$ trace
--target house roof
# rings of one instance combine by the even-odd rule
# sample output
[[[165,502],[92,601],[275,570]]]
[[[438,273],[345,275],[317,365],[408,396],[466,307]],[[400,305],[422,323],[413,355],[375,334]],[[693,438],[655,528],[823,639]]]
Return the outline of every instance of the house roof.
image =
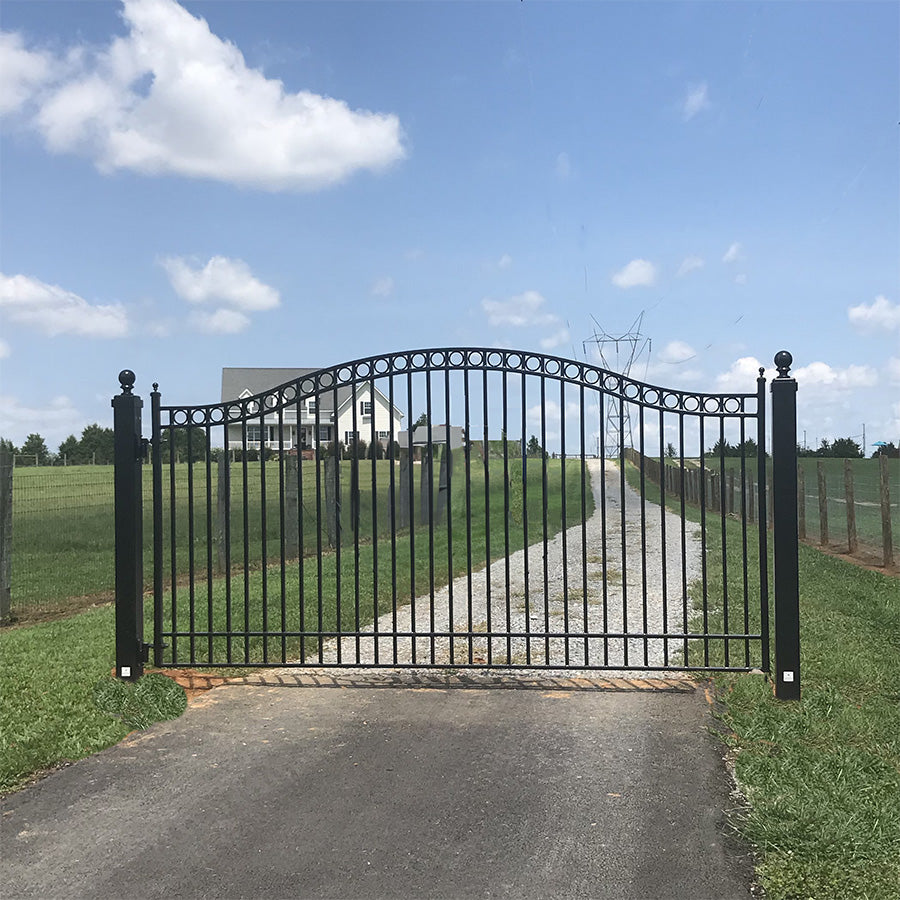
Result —
[[[302,377],[318,370],[313,368],[260,368],[247,367],[243,368],[222,368],[222,390],[221,401],[225,401],[237,399],[247,390],[252,395],[259,394],[278,386]]]
[[[320,370],[316,368],[226,367],[222,370],[222,402],[238,399],[248,391],[251,396],[263,393],[284,384],[294,381]],[[334,406],[334,389],[326,389],[319,395],[318,402],[319,408],[323,410],[332,410]],[[352,400],[353,388],[347,385],[337,388],[337,405],[339,410]],[[387,397],[376,387],[376,393],[380,395],[389,406]],[[395,413],[402,416],[395,406]]]

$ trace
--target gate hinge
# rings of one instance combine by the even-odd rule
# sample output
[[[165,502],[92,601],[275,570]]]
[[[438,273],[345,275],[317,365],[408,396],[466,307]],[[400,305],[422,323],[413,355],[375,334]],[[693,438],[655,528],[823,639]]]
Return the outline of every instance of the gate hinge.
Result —
[[[147,642],[142,642],[141,647],[141,656],[142,662],[147,663],[150,659],[150,651],[153,645]]]
[[[143,461],[149,460],[150,440],[142,436],[139,440],[139,452],[138,457]]]

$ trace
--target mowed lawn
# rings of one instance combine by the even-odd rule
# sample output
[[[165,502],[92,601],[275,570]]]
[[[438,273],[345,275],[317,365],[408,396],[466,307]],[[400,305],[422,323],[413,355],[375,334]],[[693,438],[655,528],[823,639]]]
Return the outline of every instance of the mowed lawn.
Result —
[[[114,538],[113,467],[109,466],[17,468],[14,476],[12,579],[13,612],[20,620],[70,606],[74,598],[99,601],[112,599],[114,588]],[[280,557],[282,535],[300,535],[306,558],[329,548],[325,464],[303,460],[298,480],[296,457],[280,461],[233,463],[230,467],[230,507],[227,563],[235,568],[246,562],[256,567]],[[225,562],[224,541],[218,534],[218,467],[215,462],[163,466],[163,540],[166,556],[165,575],[178,581],[191,573],[207,578],[221,574],[220,555]],[[389,460],[359,460],[359,537],[363,543],[388,533],[391,481]],[[493,459],[486,473],[495,515],[506,501],[519,502],[516,484],[521,485],[521,459],[510,459],[506,466],[513,495],[503,496],[503,461]],[[143,467],[145,586],[150,589],[152,573],[152,468]],[[345,543],[353,540],[351,489],[354,463],[345,459],[340,465],[342,507],[341,530]],[[484,495],[485,466],[475,454],[469,462],[473,516]],[[579,463],[566,462],[571,521],[580,517]],[[543,469],[540,459],[530,459],[526,487],[530,506],[538,501]],[[291,479],[298,483],[297,522],[286,522],[292,511],[282,494],[281,485]],[[420,512],[421,465],[415,464],[412,468],[411,502],[415,516]],[[453,491],[462,486],[466,465],[462,453],[454,454]],[[546,460],[548,480],[557,484],[562,475],[560,460]],[[465,491],[450,500],[453,516],[465,511]],[[395,504],[400,501],[399,463],[393,463]],[[440,463],[435,459],[432,476],[436,509]],[[540,508],[532,514],[527,541],[535,540],[531,530],[541,519]]]

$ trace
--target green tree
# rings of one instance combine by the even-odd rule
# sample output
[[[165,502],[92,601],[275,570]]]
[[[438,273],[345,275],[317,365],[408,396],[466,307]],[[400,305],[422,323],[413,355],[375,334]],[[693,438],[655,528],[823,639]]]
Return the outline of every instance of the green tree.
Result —
[[[674,443],[669,442],[666,447],[665,454],[667,458],[672,459],[676,457],[677,453],[676,449],[673,444]]]
[[[539,458],[544,455],[543,449],[540,444],[536,436],[532,435],[529,439],[526,446],[526,455],[532,458],[536,457]]]
[[[0,452],[6,453],[12,456],[14,456],[19,452],[11,440],[4,438],[0,438]]]
[[[20,450],[22,455],[35,457],[36,465],[47,465],[50,460],[49,452],[43,437],[37,433],[33,433],[28,435]]]
[[[174,446],[176,462],[187,462],[189,455],[192,462],[203,461],[209,448],[206,430],[199,428],[192,428],[190,438],[190,454],[189,454],[188,428],[176,428],[172,429],[163,429],[160,440],[163,462],[167,463],[171,457],[170,441]],[[248,452],[248,459],[259,459],[258,451],[251,451],[257,455],[252,458]],[[270,458],[270,453],[267,453],[266,458]]]
[[[900,458],[900,450],[892,441],[877,448],[872,454],[872,458],[876,458],[883,455],[889,458]]]
[[[84,427],[79,444],[79,462],[85,463],[104,464],[112,464],[114,460],[114,431],[110,428],[105,428],[96,423]]]
[[[847,438],[836,439],[831,446],[832,456],[840,458],[861,458],[865,455],[857,442],[848,436]]]
[[[78,439],[73,435],[69,435],[59,446],[57,456],[67,464],[77,464],[81,462],[80,455],[80,445]]]
[[[730,457],[735,455],[735,448],[733,448],[727,440],[721,440],[720,438],[706,454],[707,457],[715,457],[717,458],[721,456]]]

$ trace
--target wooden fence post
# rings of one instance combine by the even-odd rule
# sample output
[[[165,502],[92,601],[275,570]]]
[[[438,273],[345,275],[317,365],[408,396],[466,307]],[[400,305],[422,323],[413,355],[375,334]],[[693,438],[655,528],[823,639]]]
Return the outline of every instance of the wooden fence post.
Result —
[[[819,541],[822,546],[827,546],[829,542],[828,511],[827,504],[827,484],[823,460],[818,460],[817,465],[818,498],[820,529]]]
[[[0,624],[7,624],[11,618],[11,576],[12,530],[13,474],[13,459],[9,451],[3,450],[0,453]]]
[[[806,498],[805,475],[805,467],[798,460],[798,530],[800,540],[806,540]]]
[[[299,480],[302,475],[302,468],[300,464],[303,450],[298,450],[297,458],[298,464],[296,468],[289,465],[285,468],[285,479],[283,487],[285,500],[284,545],[285,558],[298,558],[301,554],[299,543]],[[292,457],[288,457],[289,464]]]
[[[431,508],[433,481],[433,450],[431,442],[422,449],[420,477],[420,501],[419,524],[428,524]]]
[[[324,475],[325,481],[325,510],[326,526],[329,545],[334,549],[340,539],[341,521],[341,462],[333,455],[329,454],[325,459]]]
[[[398,528],[402,529],[410,526],[410,478],[411,450],[401,450],[400,455],[398,479],[399,478],[398,504],[395,514]]]
[[[452,471],[452,453],[446,445],[442,449],[439,473],[439,478],[438,493],[435,512],[435,524],[442,522],[446,511],[450,479]]]
[[[852,464],[850,459],[844,459],[844,487],[846,510],[847,533],[848,543],[848,551],[851,555],[857,551],[857,536],[855,510],[854,487]]]
[[[230,460],[228,451],[224,451],[218,460],[217,503],[217,521],[216,536],[217,558],[217,572],[221,574],[226,572],[228,567],[228,554],[226,545],[228,532],[227,523],[230,500]]]
[[[883,552],[883,563],[886,569],[894,566],[890,501],[889,468],[889,459],[886,454],[882,453],[879,460],[880,464],[880,499],[882,522]]]

